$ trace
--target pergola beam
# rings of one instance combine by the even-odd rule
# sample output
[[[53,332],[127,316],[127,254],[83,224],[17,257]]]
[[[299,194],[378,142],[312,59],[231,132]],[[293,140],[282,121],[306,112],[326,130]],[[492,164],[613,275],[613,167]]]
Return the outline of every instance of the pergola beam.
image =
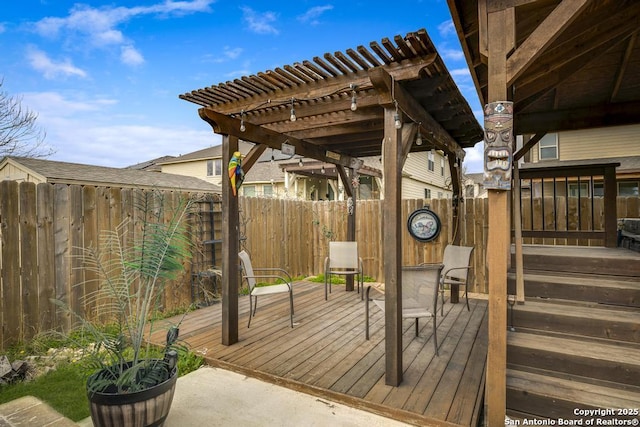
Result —
[[[507,86],[511,86],[515,81],[560,35],[578,16],[581,11],[589,4],[589,0],[563,0],[529,36],[518,48],[507,61],[506,68]]]
[[[329,151],[305,142],[301,140],[269,129],[246,122],[244,131],[240,132],[240,120],[233,118],[209,108],[202,108],[198,110],[201,118],[210,124],[216,133],[227,135],[235,135],[243,140],[265,145],[270,148],[277,149],[281,149],[283,142],[295,147],[296,154],[315,159],[320,161],[357,169],[364,165],[362,160],[346,155]]]
[[[444,128],[418,103],[414,97],[409,94],[383,67],[377,67],[369,70],[369,74],[371,81],[379,94],[379,104],[384,107],[393,107],[397,102],[397,107],[407,116],[413,121],[419,125],[422,133],[440,149],[444,151],[448,154],[463,159],[465,152]]]

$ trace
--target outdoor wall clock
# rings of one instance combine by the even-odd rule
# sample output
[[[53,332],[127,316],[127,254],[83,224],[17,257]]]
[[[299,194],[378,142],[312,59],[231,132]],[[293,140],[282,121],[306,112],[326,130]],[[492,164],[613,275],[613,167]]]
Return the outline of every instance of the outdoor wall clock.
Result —
[[[441,223],[439,218],[435,212],[431,211],[427,206],[416,210],[410,214],[407,224],[410,235],[417,240],[421,242],[428,242],[434,240],[439,235],[441,228]]]

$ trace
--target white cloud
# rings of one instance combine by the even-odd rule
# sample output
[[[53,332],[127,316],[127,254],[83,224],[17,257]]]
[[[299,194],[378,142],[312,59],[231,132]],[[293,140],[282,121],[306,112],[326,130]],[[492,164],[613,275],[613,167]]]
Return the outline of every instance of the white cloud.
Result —
[[[318,18],[325,12],[333,9],[333,5],[327,5],[321,6],[314,7],[310,9],[305,13],[297,18],[300,22],[304,23],[308,23],[312,25],[316,25],[319,23]]]
[[[443,48],[444,49],[440,49],[440,51],[443,57],[448,59],[457,61],[458,60],[463,60],[464,58],[464,53],[461,49],[457,49]]]
[[[484,142],[478,142],[473,148],[469,148],[465,149],[466,155],[463,164],[466,173],[476,173],[484,171]]]
[[[40,116],[47,117],[59,117],[70,116],[72,117],[80,113],[98,111],[110,106],[117,104],[117,100],[103,98],[99,98],[87,100],[77,97],[81,99],[70,99],[57,92],[29,92],[22,94],[22,99],[29,108],[37,112]]]
[[[447,20],[449,21],[445,21],[438,25],[438,31],[441,37],[446,38],[451,35],[455,35],[456,34],[456,30],[454,24],[452,20]]]
[[[260,34],[278,34],[279,32],[272,24],[277,21],[277,15],[273,12],[269,12],[259,13],[248,7],[242,7],[244,21],[247,23],[250,31]]]
[[[75,76],[84,78],[87,77],[87,73],[83,70],[73,65],[70,59],[65,59],[58,62],[53,61],[46,53],[39,50],[36,48],[32,47],[27,50],[26,56],[32,68],[42,73],[46,79],[53,79],[60,76],[64,77],[71,76]]]
[[[2,23],[0,23],[0,34],[1,34],[6,31],[6,25]]]
[[[129,65],[135,66],[140,65],[144,63],[144,59],[141,53],[136,49],[132,46],[121,46],[121,59],[122,63]]]
[[[200,129],[186,125],[172,126],[166,123],[155,125],[156,121],[152,119],[146,125],[144,117],[130,117],[117,112],[111,107],[118,104],[117,100],[106,98],[92,98],[79,93],[67,94],[56,92],[32,92],[21,94],[24,105],[38,114],[38,123],[47,133],[46,142],[56,149],[56,153],[51,159],[56,160],[114,167],[123,167],[166,155],[180,155],[220,143],[220,137],[214,135],[203,121]]]
[[[180,16],[200,12],[211,12],[210,6],[215,0],[204,0],[182,1],[166,0],[151,6],[125,7],[101,7],[97,8],[82,4],[77,4],[72,7],[67,17],[47,17],[34,23],[33,27],[36,32],[44,37],[53,38],[63,37],[67,41],[71,42],[75,40],[80,41],[79,45],[95,48],[124,45],[122,59],[125,64],[132,65],[138,65],[143,56],[134,49],[132,41],[127,38],[119,28],[135,18],[147,15],[164,16]]]

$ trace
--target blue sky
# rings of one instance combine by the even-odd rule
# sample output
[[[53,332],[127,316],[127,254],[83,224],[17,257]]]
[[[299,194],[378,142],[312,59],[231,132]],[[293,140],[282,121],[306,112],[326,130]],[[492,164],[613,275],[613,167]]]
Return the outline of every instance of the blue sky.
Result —
[[[269,1],[180,0],[93,1],[81,3],[61,0],[23,0],[4,6],[0,18],[0,78],[4,78],[3,90],[22,99],[22,105],[39,114],[38,123],[47,132],[46,143],[56,151],[50,159],[106,166],[122,167],[166,155],[180,155],[221,143],[207,124],[198,117],[196,105],[179,99],[179,94],[312,58],[330,52],[342,51],[425,28],[456,82],[478,118],[483,114],[458,41],[445,0],[343,1]],[[469,150],[464,164],[468,172],[482,171],[481,143],[473,150]]]

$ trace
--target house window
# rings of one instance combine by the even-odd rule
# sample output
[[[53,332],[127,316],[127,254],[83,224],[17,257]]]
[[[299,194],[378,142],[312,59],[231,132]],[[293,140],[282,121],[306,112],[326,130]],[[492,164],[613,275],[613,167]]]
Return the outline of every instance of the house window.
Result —
[[[430,199],[431,197],[431,190],[427,188],[425,188],[425,197],[426,199]]]
[[[269,197],[273,196],[273,186],[271,185],[263,185],[263,195]]]
[[[596,197],[603,197],[604,195],[604,184],[601,182],[595,182],[593,185],[593,196]]]
[[[222,172],[222,160],[220,159],[216,159],[212,160],[208,160],[207,163],[207,176],[221,176]]]
[[[558,159],[558,150],[557,133],[552,133],[544,136],[539,142],[539,160],[547,160]]]
[[[586,183],[579,183],[581,184],[574,183],[570,183],[568,187],[569,189],[569,197],[589,197],[589,192],[588,183],[584,182]]]
[[[467,185],[465,188],[465,197],[470,198],[474,198],[475,189],[474,185]]]
[[[243,195],[247,197],[255,197],[256,193],[256,189],[255,185],[245,185],[247,186],[242,186],[243,190]]]
[[[640,182],[638,181],[627,181],[623,182],[618,182],[618,196],[638,196],[639,192]]]
[[[434,155],[432,151],[428,153],[428,170],[433,172],[435,168]]]

